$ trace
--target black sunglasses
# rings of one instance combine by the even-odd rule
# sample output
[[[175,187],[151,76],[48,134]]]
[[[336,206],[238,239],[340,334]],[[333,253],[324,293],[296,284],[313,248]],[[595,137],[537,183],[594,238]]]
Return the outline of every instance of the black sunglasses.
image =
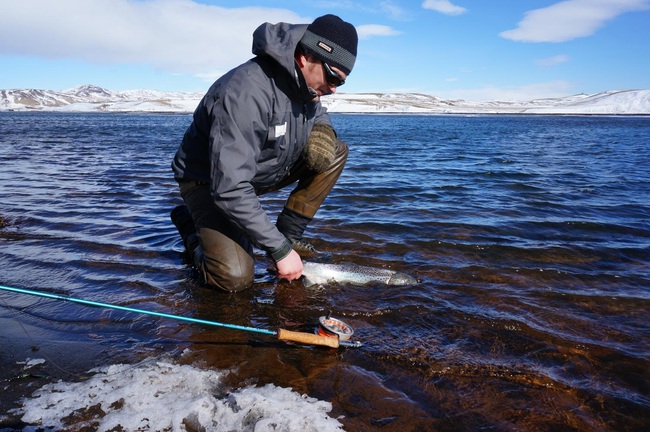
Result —
[[[339,87],[345,84],[345,80],[340,77],[337,73],[333,71],[329,65],[325,62],[322,62],[325,71],[325,75],[327,83],[332,86]]]

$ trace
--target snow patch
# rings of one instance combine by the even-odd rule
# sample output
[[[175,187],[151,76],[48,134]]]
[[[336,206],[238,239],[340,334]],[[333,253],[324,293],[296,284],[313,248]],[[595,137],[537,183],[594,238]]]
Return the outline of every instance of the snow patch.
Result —
[[[179,365],[163,360],[150,360],[134,365],[117,364],[93,370],[94,375],[86,381],[74,383],[59,382],[46,385],[22,401],[22,407],[10,413],[20,415],[25,423],[55,430],[79,430],[86,428],[99,431],[120,430],[154,430],[183,431],[187,430],[288,431],[343,431],[342,424],[327,415],[332,408],[331,403],[299,394],[293,390],[269,384],[262,387],[248,387],[229,392],[221,388],[221,379],[227,372],[205,370],[189,365]]]

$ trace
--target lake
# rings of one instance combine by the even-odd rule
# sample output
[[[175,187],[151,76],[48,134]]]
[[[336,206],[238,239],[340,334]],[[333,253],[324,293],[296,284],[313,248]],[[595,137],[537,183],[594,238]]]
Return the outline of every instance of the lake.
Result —
[[[192,117],[188,115],[0,112],[0,285],[243,326],[315,332],[319,317],[329,313],[351,325],[363,347],[334,349],[287,344],[259,334],[0,290],[0,429],[30,431],[41,425],[72,430],[107,427],[205,430],[257,430],[436,431],[602,431],[647,430],[650,425],[650,117],[574,116],[331,115],[339,136],[351,146],[346,170],[305,234],[323,254],[318,260],[394,269],[418,278],[417,285],[401,286],[330,284],[307,288],[300,282],[277,282],[265,254],[258,250],[254,288],[238,294],[218,292],[199,284],[168,214],[181,200],[170,169],[171,160]],[[288,189],[261,199],[274,220],[288,194]]]

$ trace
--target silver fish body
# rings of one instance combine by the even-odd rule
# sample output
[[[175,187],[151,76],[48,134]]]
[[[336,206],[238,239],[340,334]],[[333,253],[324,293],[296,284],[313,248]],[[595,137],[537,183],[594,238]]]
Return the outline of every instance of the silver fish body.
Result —
[[[376,283],[398,286],[417,284],[417,280],[411,276],[391,270],[364,266],[353,264],[328,264],[308,262],[304,262],[303,267],[304,285],[308,286],[332,283],[347,283],[363,285],[363,284]]]

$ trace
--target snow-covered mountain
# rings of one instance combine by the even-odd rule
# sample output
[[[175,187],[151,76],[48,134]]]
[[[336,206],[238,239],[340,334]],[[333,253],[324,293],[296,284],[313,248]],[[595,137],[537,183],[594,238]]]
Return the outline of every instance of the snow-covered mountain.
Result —
[[[368,93],[360,94],[338,93],[321,99],[330,112],[347,113],[442,113],[460,114],[519,113],[553,114],[650,115],[650,90],[615,90],[591,95],[581,94],[558,98],[538,99],[524,102],[492,101],[487,102],[441,99],[431,95],[411,93],[393,94]],[[0,111],[114,112],[163,112],[192,113],[203,93],[164,92],[152,90],[138,90],[114,91],[91,85],[83,85],[69,90],[59,91],[28,89],[0,90]]]
[[[109,112],[192,112],[203,95],[197,93],[163,92],[152,90],[138,90],[114,91],[91,85],[84,85],[63,91],[40,90],[34,89],[0,90],[0,110],[28,111]]]

